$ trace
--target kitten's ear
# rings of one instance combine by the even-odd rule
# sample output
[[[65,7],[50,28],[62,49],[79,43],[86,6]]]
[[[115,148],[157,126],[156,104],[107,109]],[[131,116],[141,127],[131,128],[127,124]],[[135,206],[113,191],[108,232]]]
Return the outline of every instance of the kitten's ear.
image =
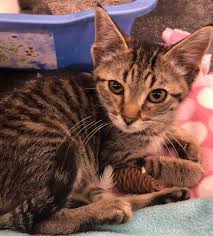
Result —
[[[100,64],[98,63],[105,61],[112,55],[118,51],[124,51],[128,49],[127,40],[127,36],[122,32],[118,28],[115,23],[108,14],[101,6],[97,6],[96,8],[95,23],[95,42],[92,47],[92,49],[93,65],[96,66]]]
[[[174,46],[167,52],[167,56],[170,56],[175,59],[181,59],[185,61],[186,62],[194,64],[199,66],[201,61],[202,57],[210,46],[213,35],[213,26],[207,26],[198,30],[181,41]]]
[[[184,77],[187,83],[191,88],[191,85],[195,79],[199,71],[199,67],[201,63],[202,58],[207,51],[212,45],[213,31],[213,26],[206,26],[196,31],[180,42],[175,45],[163,56],[166,60],[166,62],[174,67],[174,70],[178,71],[180,77]]]

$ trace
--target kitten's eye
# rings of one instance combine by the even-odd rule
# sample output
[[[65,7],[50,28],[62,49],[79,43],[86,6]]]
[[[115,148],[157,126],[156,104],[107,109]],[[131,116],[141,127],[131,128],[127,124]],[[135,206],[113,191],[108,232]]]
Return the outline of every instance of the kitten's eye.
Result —
[[[167,95],[167,91],[163,89],[156,89],[152,91],[149,93],[149,94],[148,98],[150,102],[154,103],[158,103],[162,102],[166,99]]]
[[[109,82],[109,87],[112,92],[117,95],[123,95],[124,91],[124,89],[122,85],[118,82],[113,80],[112,80],[110,81]]]

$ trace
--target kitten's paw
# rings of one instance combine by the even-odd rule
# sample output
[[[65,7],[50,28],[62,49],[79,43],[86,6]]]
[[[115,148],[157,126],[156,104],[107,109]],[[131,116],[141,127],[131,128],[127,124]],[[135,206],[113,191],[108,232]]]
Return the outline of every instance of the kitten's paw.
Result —
[[[165,189],[161,191],[159,196],[157,196],[155,200],[156,202],[156,204],[165,204],[175,202],[182,201],[190,199],[190,193],[188,189],[186,188],[172,187],[174,188],[171,188]]]
[[[101,210],[98,215],[98,220],[102,223],[117,224],[121,224],[126,222],[130,220],[133,216],[133,212],[131,206],[128,202],[118,199],[112,199],[110,200],[103,200],[103,204],[102,205]]]

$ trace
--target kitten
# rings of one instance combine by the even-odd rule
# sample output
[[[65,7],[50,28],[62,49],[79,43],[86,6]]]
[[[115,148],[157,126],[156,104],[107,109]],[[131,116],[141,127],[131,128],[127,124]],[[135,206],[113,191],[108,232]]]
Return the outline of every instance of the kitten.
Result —
[[[117,28],[115,24],[109,16],[101,7],[97,7],[96,16],[96,40],[92,48],[94,68],[93,79],[90,74],[76,74],[68,72],[60,72],[31,80],[2,97],[0,106],[0,228],[16,230],[29,233],[46,234],[68,234],[91,229],[97,224],[110,223],[123,223],[131,218],[135,210],[149,206],[188,199],[189,195],[187,188],[198,183],[202,176],[202,169],[199,163],[200,159],[199,147],[193,138],[175,125],[175,114],[179,105],[189,93],[192,84],[198,73],[201,59],[209,45],[213,32],[213,28],[209,26],[202,28],[187,38],[170,48],[157,45],[136,47],[135,43]],[[119,196],[107,189],[101,176],[102,171],[109,165],[115,168],[124,165],[144,165],[149,173],[175,187],[167,188],[159,192],[141,195]],[[164,156],[157,158],[150,156],[143,158],[149,152],[165,144],[176,148],[181,159],[169,159]]]

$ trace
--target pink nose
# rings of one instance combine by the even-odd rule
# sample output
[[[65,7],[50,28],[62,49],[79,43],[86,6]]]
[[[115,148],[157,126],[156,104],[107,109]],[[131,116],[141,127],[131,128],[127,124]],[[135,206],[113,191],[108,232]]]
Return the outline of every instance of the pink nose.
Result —
[[[124,106],[123,111],[123,118],[125,122],[127,125],[131,125],[134,121],[136,121],[139,115],[140,110],[139,107],[137,103],[130,102]]]
[[[131,125],[135,120],[136,122],[136,118],[123,117],[124,120],[127,125]]]

